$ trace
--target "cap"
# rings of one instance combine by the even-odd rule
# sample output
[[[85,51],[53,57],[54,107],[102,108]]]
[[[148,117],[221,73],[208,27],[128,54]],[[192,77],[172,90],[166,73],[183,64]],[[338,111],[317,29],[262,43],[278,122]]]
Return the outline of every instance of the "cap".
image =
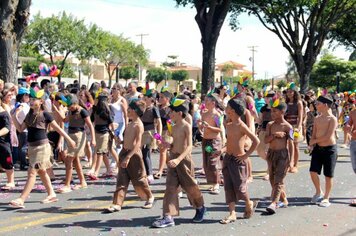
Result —
[[[21,86],[18,90],[18,95],[28,94],[29,95],[30,94],[30,90],[26,88],[22,87]]]

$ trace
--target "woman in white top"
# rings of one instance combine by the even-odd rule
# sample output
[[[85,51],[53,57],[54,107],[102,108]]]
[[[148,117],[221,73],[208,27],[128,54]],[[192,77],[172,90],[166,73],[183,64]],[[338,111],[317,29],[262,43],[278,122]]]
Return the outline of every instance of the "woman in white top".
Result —
[[[122,96],[123,88],[121,84],[117,83],[115,83],[111,89],[111,95],[110,108],[112,112],[114,115],[114,125],[115,129],[114,133],[117,138],[119,138],[119,140],[123,141],[123,135],[125,128],[128,123],[128,119],[127,112],[128,105],[126,99]],[[110,151],[116,162],[118,159],[118,154],[121,152],[122,146],[121,144],[116,144],[116,151],[113,145],[111,145],[111,149]]]

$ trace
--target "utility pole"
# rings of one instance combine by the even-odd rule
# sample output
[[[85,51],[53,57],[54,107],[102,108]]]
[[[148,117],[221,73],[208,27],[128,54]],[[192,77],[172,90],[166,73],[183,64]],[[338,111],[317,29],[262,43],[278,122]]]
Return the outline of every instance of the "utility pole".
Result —
[[[255,48],[259,47],[254,45],[252,46],[247,47],[251,49],[249,50],[252,51],[252,57],[250,57],[250,61],[252,62],[252,81],[256,80],[255,79],[255,75],[254,62],[255,51],[256,53],[257,51]]]
[[[150,34],[146,34],[140,33],[142,34],[135,35],[141,38],[140,41],[141,46],[143,46],[143,37],[147,36]],[[142,81],[142,68],[140,62],[139,65],[139,81]]]

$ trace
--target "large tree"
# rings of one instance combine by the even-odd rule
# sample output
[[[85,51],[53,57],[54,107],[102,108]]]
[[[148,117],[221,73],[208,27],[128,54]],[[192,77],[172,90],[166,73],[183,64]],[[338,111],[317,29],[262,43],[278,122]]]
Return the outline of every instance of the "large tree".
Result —
[[[31,0],[1,0],[0,3],[0,78],[7,82],[13,82],[17,83],[16,75],[17,69],[18,49],[24,32],[26,27],[27,27],[30,13]]]
[[[298,0],[267,0],[263,1],[257,0],[234,0],[232,6],[233,10],[232,19],[233,26],[242,6],[250,14],[256,15],[265,28],[277,35],[281,42],[284,48],[286,48],[294,61],[299,75],[300,81],[301,92],[305,92],[308,87],[310,74],[322,47],[324,42],[327,38],[329,31],[338,20],[345,15],[355,10],[356,4],[355,0]]]
[[[189,4],[193,4],[197,12],[195,20],[198,25],[201,35],[201,41],[203,49],[202,54],[202,87],[201,92],[203,97],[206,94],[210,87],[214,85],[215,57],[216,44],[220,34],[220,31],[231,5],[231,0],[176,0],[177,4],[180,5],[185,6]]]
[[[66,12],[62,12],[57,15],[52,15],[51,17],[43,18],[39,13],[35,15],[33,20],[29,26],[29,30],[24,39],[26,43],[36,45],[39,49],[42,52],[49,56],[50,63],[53,65],[58,63],[58,67],[62,72],[69,55],[78,51],[85,39],[82,32],[86,32],[86,27],[83,20],[80,20],[71,15],[66,14]],[[61,73],[58,78],[60,79]]]

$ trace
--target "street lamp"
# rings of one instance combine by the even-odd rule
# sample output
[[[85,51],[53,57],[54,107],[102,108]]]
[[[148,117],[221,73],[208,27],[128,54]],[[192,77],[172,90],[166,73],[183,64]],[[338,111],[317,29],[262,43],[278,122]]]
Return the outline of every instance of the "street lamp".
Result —
[[[340,91],[340,73],[338,70],[336,73],[337,87],[336,89],[338,94]]]

